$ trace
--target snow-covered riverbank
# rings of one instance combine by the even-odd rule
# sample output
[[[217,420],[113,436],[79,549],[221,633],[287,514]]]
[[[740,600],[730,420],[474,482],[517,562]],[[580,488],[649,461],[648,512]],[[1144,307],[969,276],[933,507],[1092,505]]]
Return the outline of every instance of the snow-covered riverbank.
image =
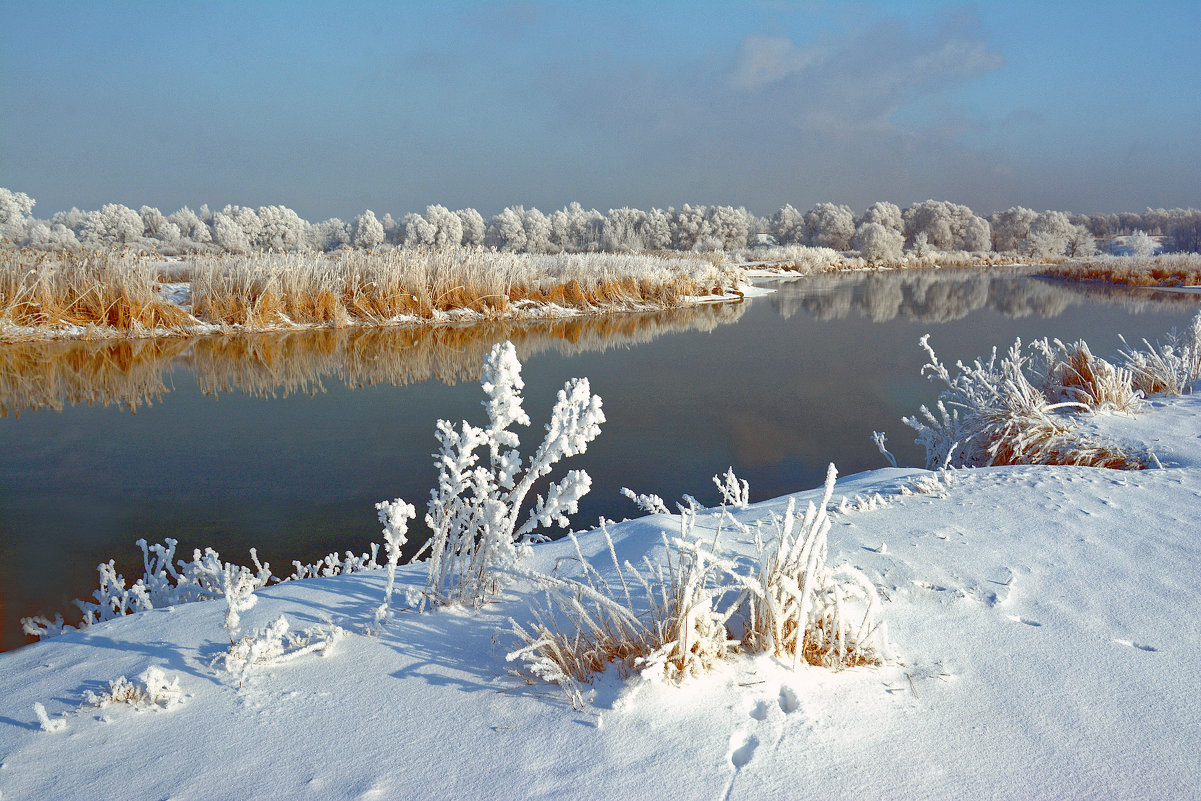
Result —
[[[927,471],[891,468],[841,479],[833,496],[850,498],[830,532],[830,562],[855,564],[882,590],[893,658],[882,667],[832,671],[804,665],[797,673],[770,657],[738,657],[679,687],[603,675],[590,710],[574,711],[555,685],[526,684],[507,676],[508,618],[529,619],[529,588],[519,583],[481,611],[395,612],[384,629],[368,634],[386,580],[382,570],[264,587],[242,626],[253,629],[284,613],[295,630],[330,621],[346,630],[326,652],[252,670],[242,682],[214,661],[227,650],[224,602],[197,603],[125,617],[0,655],[0,797],[343,798],[613,798],[658,785],[683,798],[1193,797],[1201,783],[1201,712],[1195,668],[1201,658],[1201,602],[1195,586],[1201,548],[1195,522],[1201,491],[1201,397],[1153,399],[1139,416],[1097,415],[1091,424],[1116,439],[1155,450],[1165,469],[1121,471],[1074,467],[1016,466],[957,471],[947,481],[913,483]],[[127,704],[91,706],[83,700],[122,675],[132,680],[154,665],[187,696],[169,709],[138,710]],[[652,516],[610,527],[620,559],[663,558],[659,532],[675,530],[675,518]],[[560,542],[535,546],[528,565],[549,572],[572,546]],[[732,512],[747,525],[784,510],[784,498]],[[580,539],[586,556],[608,563],[603,539],[595,532]],[[425,585],[420,564],[398,571],[399,587]],[[751,547],[727,527],[722,541],[733,551]],[[43,731],[33,706],[46,709],[53,732]],[[697,528],[713,527],[717,517],[701,514]],[[797,497],[819,500],[818,489]]]

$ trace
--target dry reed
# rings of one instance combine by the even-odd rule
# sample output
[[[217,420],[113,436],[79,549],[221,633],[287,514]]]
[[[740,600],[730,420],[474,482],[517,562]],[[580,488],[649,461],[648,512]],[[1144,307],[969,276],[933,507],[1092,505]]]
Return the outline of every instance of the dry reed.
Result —
[[[1201,253],[1173,253],[1149,257],[1100,257],[1092,259],[1072,260],[1046,270],[1042,273],[1049,277],[1075,281],[1090,281],[1120,285],[1146,287],[1173,287],[1201,285]]]
[[[37,336],[110,336],[191,335],[216,329],[249,331],[321,326],[377,325],[416,320],[493,319],[554,313],[594,313],[676,307],[693,297],[732,293],[742,277],[738,268],[720,266],[703,257],[659,258],[651,256],[607,253],[542,255],[500,253],[473,248],[350,250],[333,253],[256,253],[240,256],[195,256],[179,262],[122,250],[44,252],[0,247],[0,339],[12,340]],[[167,283],[188,281],[183,302],[169,300]]]

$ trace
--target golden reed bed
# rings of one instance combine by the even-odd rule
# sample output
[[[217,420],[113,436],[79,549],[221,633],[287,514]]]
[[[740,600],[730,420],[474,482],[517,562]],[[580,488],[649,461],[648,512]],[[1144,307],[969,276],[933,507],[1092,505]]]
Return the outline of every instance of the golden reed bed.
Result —
[[[204,256],[169,262],[158,256],[115,250],[79,250],[52,252],[0,247],[0,342],[46,336],[184,336],[217,331],[256,331],[318,326],[379,325],[407,321],[443,321],[460,317],[487,319],[534,315],[550,306],[586,313],[675,307],[692,297],[728,293],[738,285],[742,271],[700,257],[665,259],[650,255],[596,253],[549,255],[511,254],[471,248],[359,250],[332,253],[255,253],[242,256]]]

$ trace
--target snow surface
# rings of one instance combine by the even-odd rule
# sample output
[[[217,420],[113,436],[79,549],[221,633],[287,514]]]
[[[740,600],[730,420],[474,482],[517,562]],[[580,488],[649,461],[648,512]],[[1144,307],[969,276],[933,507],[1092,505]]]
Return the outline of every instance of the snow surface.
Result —
[[[1201,597],[1196,582],[1201,562],[1201,396],[1153,399],[1140,416],[1099,415],[1091,424],[1108,435],[1153,447],[1166,469],[1135,472],[1044,466],[967,469],[938,482],[924,469],[884,469],[841,479],[835,492],[859,509],[836,513],[829,560],[852,562],[882,588],[894,659],[882,668],[790,670],[768,657],[738,657],[707,677],[677,687],[607,674],[598,680],[592,709],[573,711],[556,686],[524,684],[506,675],[507,619],[528,620],[527,598],[518,584],[479,613],[453,608],[422,614],[394,611],[383,631],[366,634],[383,593],[385,571],[290,582],[263,589],[242,624],[255,628],[284,613],[295,631],[329,620],[349,631],[326,653],[249,671],[243,684],[214,661],[228,648],[221,600],[128,616],[0,655],[0,799],[481,798],[849,798],[1196,798],[1201,796]],[[156,666],[188,696],[172,707],[86,704],[83,698]],[[675,517],[654,515],[610,527],[620,559],[661,558],[660,530],[675,531]],[[571,546],[558,542],[533,547],[532,568],[549,571]],[[784,509],[782,497],[733,512],[748,523]],[[581,546],[602,570],[609,560],[599,536],[585,535]],[[420,565],[398,570],[398,592],[425,585]],[[34,705],[41,703],[52,725],[45,732]],[[797,495],[804,500],[820,498],[820,489]]]

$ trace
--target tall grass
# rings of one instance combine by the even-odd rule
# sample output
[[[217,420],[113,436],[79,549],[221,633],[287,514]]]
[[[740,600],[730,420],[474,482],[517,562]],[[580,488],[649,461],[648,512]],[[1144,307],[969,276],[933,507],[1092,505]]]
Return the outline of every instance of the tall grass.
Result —
[[[691,297],[728,293],[737,287],[742,272],[699,257],[664,259],[643,255],[597,253],[549,255],[510,254],[469,248],[344,251],[332,254],[302,253],[255,253],[242,256],[199,256],[175,262],[127,251],[70,251],[51,253],[0,247],[0,338],[77,334],[143,336],[153,334],[192,334],[212,330],[266,330],[310,326],[378,325],[408,320],[446,320],[461,317],[494,319],[543,313],[550,307],[584,313],[674,307]],[[166,298],[165,283],[188,282],[187,302],[177,303]]]
[[[1114,256],[1103,256],[1090,259],[1072,260],[1045,270],[1044,275],[1068,280],[1083,281],[1094,281],[1121,285],[1151,287],[1173,287],[1201,285],[1201,253],[1172,253],[1146,257]]]

